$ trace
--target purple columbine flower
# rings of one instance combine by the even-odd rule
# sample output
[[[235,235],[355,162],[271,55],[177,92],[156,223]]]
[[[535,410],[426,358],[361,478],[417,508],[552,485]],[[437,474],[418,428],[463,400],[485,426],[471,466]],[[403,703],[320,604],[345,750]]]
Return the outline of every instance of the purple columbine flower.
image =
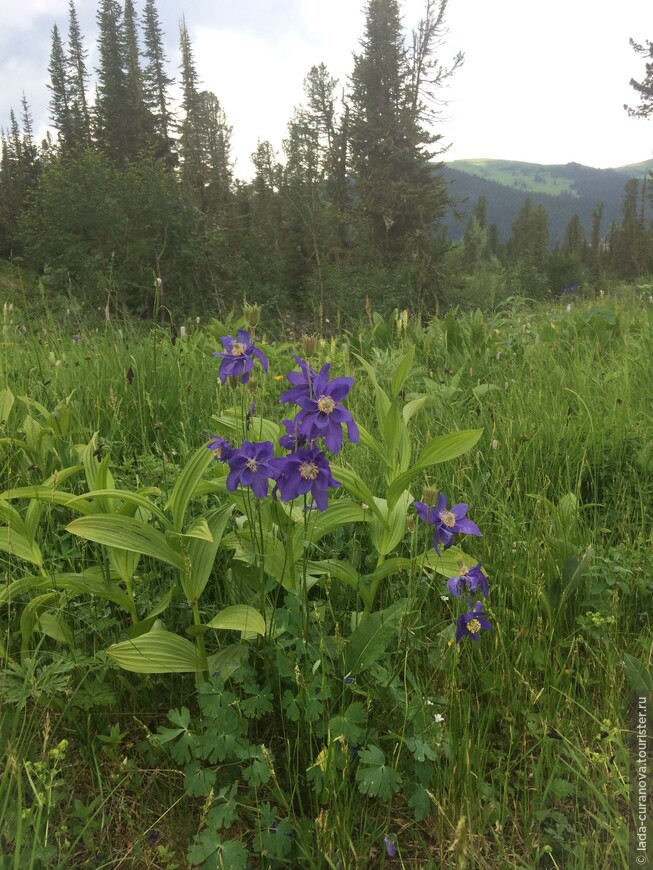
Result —
[[[438,498],[436,507],[432,508],[422,502],[414,502],[414,506],[420,518],[425,522],[435,526],[434,541],[434,549],[439,556],[438,544],[442,543],[445,550],[453,543],[453,533],[460,533],[481,536],[480,530],[471,520],[466,518],[468,505],[463,503],[452,506],[450,510],[446,508],[446,496],[442,492]]]
[[[389,835],[384,838],[384,843],[386,850],[388,856],[392,858],[396,856],[397,847],[396,846],[396,839],[391,835]]]
[[[209,449],[212,450],[214,454],[214,458],[218,461],[224,462],[228,460],[233,452],[233,448],[230,442],[218,436],[211,436],[212,440],[205,446]]]
[[[458,575],[448,579],[447,584],[450,593],[456,597],[460,598],[462,593],[465,589],[474,594],[479,586],[485,599],[489,597],[489,591],[487,578],[481,570],[481,563],[479,562],[473,567],[461,566]]]
[[[353,443],[358,443],[360,436],[358,428],[350,412],[338,403],[348,395],[355,380],[349,377],[341,377],[328,381],[329,364],[325,364],[312,382],[313,395],[308,397],[300,397],[297,402],[301,409],[295,418],[295,422],[300,431],[310,443],[323,436],[327,449],[332,453],[338,453],[342,446],[342,423],[346,423],[349,440]]]
[[[315,447],[301,449],[284,457],[276,458],[273,463],[276,473],[276,485],[272,494],[279,490],[283,501],[288,501],[310,492],[316,506],[320,511],[324,511],[328,506],[328,488],[335,488],[341,484],[332,477],[329,463],[322,451]]]
[[[294,451],[305,448],[310,446],[308,441],[300,431],[294,420],[283,419],[282,424],[286,430],[287,434],[279,438],[279,445],[289,451]]]
[[[483,606],[481,601],[477,601],[472,609],[472,601],[468,599],[469,605],[469,609],[467,613],[459,616],[457,620],[456,643],[459,643],[463,637],[469,637],[474,641],[479,641],[480,631],[492,629],[492,625],[487,618],[487,613],[481,609]]]
[[[253,357],[256,356],[260,361],[266,373],[268,369],[268,360],[260,349],[256,348],[250,338],[249,333],[245,330],[239,329],[236,337],[229,336],[220,338],[226,352],[215,351],[212,355],[222,357],[218,375],[220,380],[224,385],[230,376],[241,379],[243,385],[248,382],[254,363]]]
[[[314,394],[313,387],[313,383],[317,376],[315,372],[310,365],[299,357],[295,356],[295,360],[300,368],[301,372],[291,371],[286,376],[288,380],[292,385],[292,388],[281,394],[279,401],[282,403],[290,403],[300,404],[300,400],[312,398]],[[322,370],[326,367],[327,373],[331,365],[327,364]]]
[[[274,447],[271,441],[255,443],[244,440],[239,450],[232,450],[228,458],[228,462],[230,470],[226,484],[228,491],[234,492],[239,484],[246,487],[250,487],[256,496],[260,498],[266,498],[268,491],[268,483],[270,479],[276,479],[277,472],[272,462],[274,453]]]

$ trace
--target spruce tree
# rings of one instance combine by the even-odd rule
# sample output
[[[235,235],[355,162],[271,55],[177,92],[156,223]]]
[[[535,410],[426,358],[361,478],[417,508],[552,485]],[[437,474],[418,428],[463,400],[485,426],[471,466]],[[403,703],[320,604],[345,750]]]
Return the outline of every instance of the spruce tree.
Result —
[[[153,148],[155,156],[164,158],[168,162],[173,162],[174,143],[170,136],[172,120],[169,108],[168,91],[174,80],[166,74],[166,60],[163,44],[163,34],[154,0],[146,0],[143,15],[143,40],[144,44],[143,55],[145,62],[143,70],[143,100],[153,119]]]
[[[639,101],[639,105],[634,108],[628,106],[624,106],[630,116],[647,118],[653,115],[653,42],[646,40],[644,45],[636,43],[632,38],[629,43],[637,53],[646,59],[645,66],[645,75],[641,82],[631,78],[630,84],[637,93]]]
[[[198,122],[200,111],[199,82],[190,38],[184,18],[180,25],[181,75],[182,98],[181,105],[183,116],[179,126],[179,147],[181,166],[181,178],[186,189],[202,208],[205,204],[205,184],[201,136]]]
[[[91,125],[90,112],[86,95],[89,76],[86,66],[87,53],[83,46],[83,40],[75,6],[74,0],[70,0],[69,7],[68,53],[66,61],[68,84],[68,91],[69,109],[71,117],[71,147],[76,148],[89,146],[91,142]]]
[[[433,116],[432,98],[445,75],[433,57],[440,40],[446,1],[427,0],[426,16],[414,38],[412,53],[407,48],[397,0],[367,0],[365,33],[361,43],[361,53],[355,56],[349,99],[351,110],[351,166],[356,185],[356,194],[366,236],[373,246],[390,265],[403,258],[413,260],[418,252],[428,253],[435,239],[435,230],[449,201],[440,172],[441,165],[432,165],[433,147],[440,137],[426,129]]]
[[[50,112],[50,119],[54,128],[58,131],[62,147],[72,147],[73,141],[70,107],[69,84],[65,53],[58,28],[55,22],[52,31],[52,43],[49,67],[50,81],[48,85],[51,95],[49,104]]]
[[[128,104],[126,74],[126,51],[122,10],[117,0],[101,0],[97,15],[99,30],[97,45],[98,49],[99,65],[96,69],[97,76],[96,99],[94,109],[95,138],[102,152],[116,165],[122,165],[128,159],[131,151],[128,132],[129,122],[125,108]]]

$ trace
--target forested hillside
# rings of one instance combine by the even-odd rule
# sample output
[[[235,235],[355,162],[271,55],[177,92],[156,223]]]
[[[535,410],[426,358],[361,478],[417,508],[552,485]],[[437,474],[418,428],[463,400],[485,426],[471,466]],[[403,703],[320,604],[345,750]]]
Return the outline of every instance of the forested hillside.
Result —
[[[609,169],[597,169],[574,163],[563,165],[545,165],[499,160],[460,160],[447,163],[444,170],[444,178],[450,183],[449,192],[461,211],[469,211],[480,196],[485,196],[488,204],[488,221],[497,227],[500,240],[505,243],[510,239],[513,224],[528,195],[534,204],[544,206],[549,217],[550,242],[552,246],[563,243],[565,231],[574,214],[578,214],[586,235],[590,236],[593,210],[603,203],[603,224],[606,229],[623,219],[624,183],[630,179],[637,179],[641,184],[653,169],[653,160],[634,165]],[[446,219],[451,239],[459,239],[464,231],[464,223],[453,210]]]

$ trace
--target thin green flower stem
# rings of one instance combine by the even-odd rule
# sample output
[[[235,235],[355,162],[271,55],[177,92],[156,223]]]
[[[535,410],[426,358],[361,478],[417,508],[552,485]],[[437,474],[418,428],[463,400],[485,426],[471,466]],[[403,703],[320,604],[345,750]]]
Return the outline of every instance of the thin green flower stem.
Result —
[[[208,662],[203,634],[199,633],[196,638],[196,642],[200,661],[200,669],[198,672],[196,681],[198,690],[202,682],[209,682],[209,677]],[[193,623],[196,627],[202,625],[201,618],[197,601],[192,602],[193,614]]]
[[[304,545],[302,557],[301,595],[302,617],[302,627],[305,645],[308,646],[309,635],[308,616],[307,583],[307,552]],[[303,496],[303,509],[304,541],[308,540],[308,530],[309,518],[307,508],[307,498],[305,493]]]

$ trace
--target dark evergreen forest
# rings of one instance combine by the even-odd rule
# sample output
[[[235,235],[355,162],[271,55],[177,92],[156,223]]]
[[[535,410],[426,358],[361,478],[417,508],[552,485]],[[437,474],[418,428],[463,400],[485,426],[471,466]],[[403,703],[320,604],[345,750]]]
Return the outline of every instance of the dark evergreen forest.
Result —
[[[653,270],[653,226],[650,218],[651,184],[633,179],[625,184],[621,219],[607,222],[600,202],[589,215],[573,215],[561,239],[552,244],[547,207],[527,197],[508,234],[490,220],[486,195],[462,206],[453,202],[442,162],[445,145],[437,131],[442,86],[463,61],[462,54],[442,62],[447,0],[425,0],[424,16],[413,33],[403,30],[398,0],[367,0],[366,22],[347,82],[337,82],[319,62],[306,72],[304,102],[289,121],[281,155],[266,140],[255,146],[255,176],[247,182],[234,177],[230,148],[231,128],[217,94],[202,88],[186,23],[180,25],[178,58],[167,59],[156,0],[145,0],[138,11],[131,0],[98,0],[97,68],[89,69],[89,50],[79,25],[74,0],[70,0],[67,33],[52,27],[50,57],[43,60],[49,76],[51,134],[38,144],[28,101],[11,111],[0,141],[0,256],[38,275],[49,299],[77,300],[90,309],[109,304],[118,312],[148,317],[155,311],[223,314],[246,298],[269,306],[270,312],[300,324],[338,316],[359,316],[365,307],[428,309],[465,300],[464,288],[475,281],[474,303],[496,300],[496,287],[530,296],[560,293],[572,284],[598,289],[604,281],[638,278]],[[651,114],[651,74],[642,83],[632,82],[641,102],[631,113]],[[462,211],[463,240],[452,243],[451,212]],[[178,105],[170,98],[174,84],[182,95]],[[645,55],[651,45],[633,47]]]

